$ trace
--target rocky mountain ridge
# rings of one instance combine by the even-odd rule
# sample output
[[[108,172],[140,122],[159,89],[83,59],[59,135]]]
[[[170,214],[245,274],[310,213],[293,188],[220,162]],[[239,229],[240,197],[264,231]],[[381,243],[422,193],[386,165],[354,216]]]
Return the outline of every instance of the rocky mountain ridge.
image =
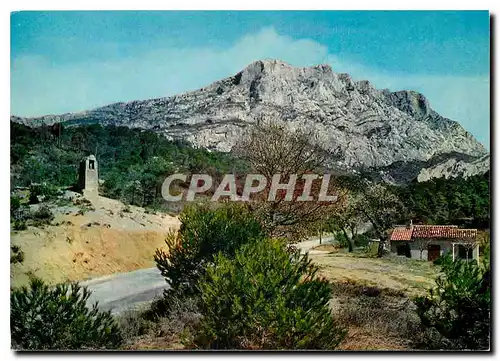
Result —
[[[97,123],[104,125],[118,125],[152,130],[171,138],[183,138],[195,146],[229,152],[237,142],[244,128],[252,124],[269,121],[282,121],[292,128],[302,128],[314,130],[318,136],[319,142],[326,151],[339,153],[339,157],[332,160],[332,168],[345,171],[356,171],[369,169],[389,181],[408,181],[416,177],[421,180],[442,176],[467,176],[487,171],[489,164],[489,156],[484,146],[456,122],[441,116],[431,108],[428,101],[423,95],[413,91],[401,91],[377,90],[369,81],[355,81],[346,73],[335,73],[329,65],[298,68],[277,60],[255,61],[236,75],[215,82],[201,89],[170,97],[113,104],[85,112],[32,118],[20,118],[12,115],[11,120],[30,126],[59,123],[70,125]],[[407,174],[401,174],[401,164],[432,165],[427,168],[415,169]],[[432,159],[441,159],[437,163]]]

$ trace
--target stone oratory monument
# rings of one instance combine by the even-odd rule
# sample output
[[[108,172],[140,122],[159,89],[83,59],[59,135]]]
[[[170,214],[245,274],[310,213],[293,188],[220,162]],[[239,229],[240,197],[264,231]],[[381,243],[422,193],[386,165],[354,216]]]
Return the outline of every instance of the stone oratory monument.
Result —
[[[89,155],[91,156],[86,157],[80,162],[79,175],[79,180],[78,185],[80,190],[84,196],[90,200],[97,200],[98,196],[98,188],[99,184],[98,171],[98,166],[96,158],[94,155]]]

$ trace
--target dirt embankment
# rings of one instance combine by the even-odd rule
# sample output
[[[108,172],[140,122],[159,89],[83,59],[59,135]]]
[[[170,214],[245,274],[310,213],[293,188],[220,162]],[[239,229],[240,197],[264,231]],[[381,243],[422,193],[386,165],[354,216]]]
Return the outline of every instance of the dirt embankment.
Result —
[[[155,266],[153,256],[156,249],[166,247],[164,240],[169,231],[178,229],[179,223],[178,218],[163,214],[146,213],[143,208],[125,205],[118,201],[98,196],[92,203],[91,210],[84,212],[73,204],[68,206],[51,208],[55,216],[51,224],[40,228],[31,227],[23,231],[12,231],[11,236],[11,245],[19,246],[24,255],[23,263],[11,264],[11,287],[26,284],[31,274],[40,277],[51,284],[69,280],[83,280],[99,276]]]

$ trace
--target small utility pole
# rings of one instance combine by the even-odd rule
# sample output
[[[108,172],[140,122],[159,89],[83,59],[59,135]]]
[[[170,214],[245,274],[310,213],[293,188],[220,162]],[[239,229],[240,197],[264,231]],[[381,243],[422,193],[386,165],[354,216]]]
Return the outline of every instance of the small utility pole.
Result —
[[[322,223],[320,220],[319,229],[319,243],[321,246],[322,242]]]

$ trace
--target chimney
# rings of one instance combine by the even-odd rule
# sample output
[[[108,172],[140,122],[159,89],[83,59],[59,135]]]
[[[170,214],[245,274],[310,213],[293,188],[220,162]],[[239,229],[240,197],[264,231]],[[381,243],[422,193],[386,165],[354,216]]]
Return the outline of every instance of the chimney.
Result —
[[[408,229],[412,229],[413,225],[411,218],[410,221],[406,228]]]

